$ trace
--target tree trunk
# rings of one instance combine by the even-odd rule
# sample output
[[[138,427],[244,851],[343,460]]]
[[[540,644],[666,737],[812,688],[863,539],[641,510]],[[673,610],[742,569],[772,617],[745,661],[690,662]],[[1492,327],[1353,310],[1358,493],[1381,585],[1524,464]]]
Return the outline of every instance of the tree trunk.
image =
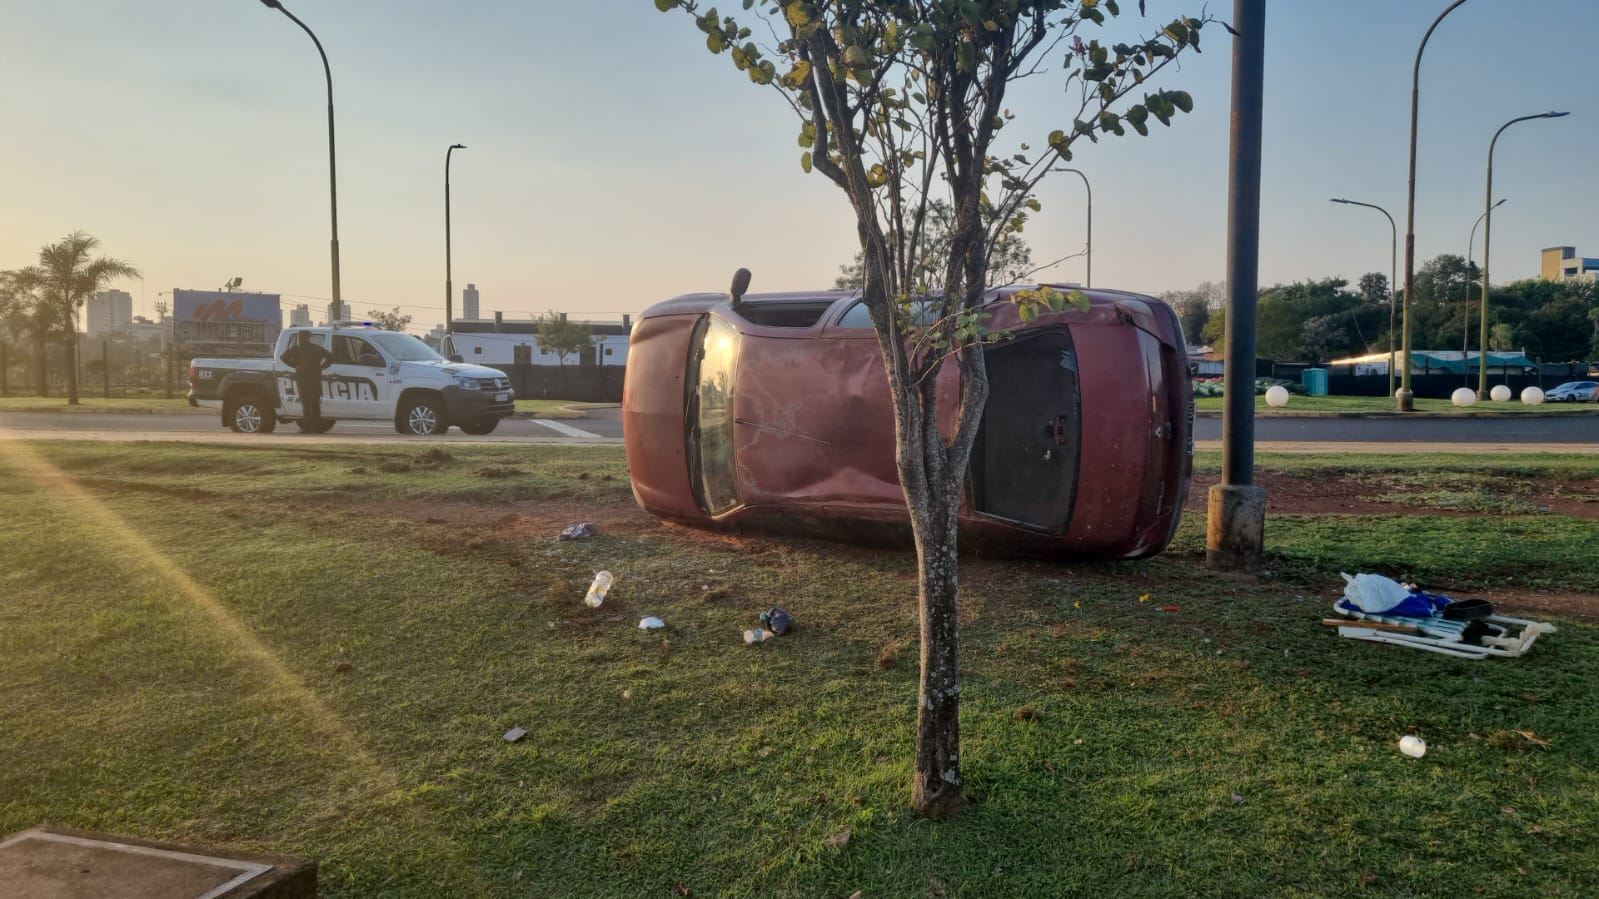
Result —
[[[964,805],[959,753],[960,738],[959,717],[960,675],[958,617],[958,582],[957,515],[959,496],[949,497],[936,489],[921,497],[907,495],[916,534],[919,567],[921,675],[919,689],[913,808],[918,815],[945,820],[959,815]]]
[[[79,399],[77,369],[77,342],[75,330],[69,328],[62,341],[67,375],[68,405],[79,405]]]
[[[33,336],[36,378],[36,392],[41,397],[48,397],[48,389],[47,341],[42,333],[36,331]]]

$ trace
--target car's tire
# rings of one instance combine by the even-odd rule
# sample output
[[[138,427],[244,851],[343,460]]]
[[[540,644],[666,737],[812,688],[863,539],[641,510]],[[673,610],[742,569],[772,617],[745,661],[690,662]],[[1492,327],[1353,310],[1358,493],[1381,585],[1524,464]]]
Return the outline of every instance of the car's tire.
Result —
[[[499,419],[495,418],[461,423],[459,426],[463,433],[475,436],[480,436],[492,433],[497,427]]]
[[[301,433],[316,434],[328,433],[334,426],[337,420],[325,418],[318,418],[313,422],[303,418],[296,421],[296,424]]]
[[[396,429],[399,433],[417,436],[442,436],[447,432],[449,425],[444,415],[442,399],[432,395],[423,394],[411,399],[403,405],[395,423]]]
[[[270,404],[264,400],[259,392],[252,390],[234,393],[225,401],[222,413],[223,423],[236,433],[271,433],[276,427],[276,417]]]

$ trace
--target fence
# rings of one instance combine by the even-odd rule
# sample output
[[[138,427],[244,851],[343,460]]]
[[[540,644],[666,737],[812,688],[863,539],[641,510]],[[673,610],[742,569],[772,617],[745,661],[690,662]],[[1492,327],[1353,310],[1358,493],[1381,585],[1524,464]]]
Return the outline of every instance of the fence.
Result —
[[[547,366],[528,364],[492,365],[507,374],[518,397],[526,399],[554,399],[587,402],[621,402],[625,366],[576,365],[568,366]]]
[[[76,356],[78,388],[80,396],[127,396],[160,394],[181,397],[187,394],[188,353],[174,358],[169,368],[165,355],[157,345],[124,341],[82,338]],[[43,384],[40,383],[40,347],[28,341],[0,340],[0,396],[21,396],[66,395],[68,385],[66,355],[60,339],[52,339],[43,346]]]

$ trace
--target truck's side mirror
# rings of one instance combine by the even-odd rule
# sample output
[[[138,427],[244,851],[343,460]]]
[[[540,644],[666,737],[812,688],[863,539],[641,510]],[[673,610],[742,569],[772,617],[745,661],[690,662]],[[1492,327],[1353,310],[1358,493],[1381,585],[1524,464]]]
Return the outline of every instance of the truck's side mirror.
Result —
[[[448,360],[453,363],[463,363],[464,361],[462,356],[458,354],[451,354],[448,356]]]
[[[748,289],[752,276],[750,271],[746,268],[739,268],[734,274],[730,288],[730,305],[737,306]]]

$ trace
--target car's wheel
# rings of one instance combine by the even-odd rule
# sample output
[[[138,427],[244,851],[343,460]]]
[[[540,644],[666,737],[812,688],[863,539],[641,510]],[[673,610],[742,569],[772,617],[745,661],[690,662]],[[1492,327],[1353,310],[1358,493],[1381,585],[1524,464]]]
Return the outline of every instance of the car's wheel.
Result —
[[[232,431],[240,433],[272,433],[276,424],[276,418],[271,406],[263,401],[259,393],[247,392],[233,395],[225,402],[222,414],[223,421]]]
[[[436,436],[445,434],[449,426],[445,418],[441,401],[434,397],[425,395],[414,399],[405,404],[396,422],[397,432],[419,436]]]
[[[492,433],[497,427],[499,420],[498,418],[461,423],[459,427],[465,434],[477,436],[486,435]]]
[[[302,433],[319,434],[331,431],[337,421],[333,419],[321,418],[311,421],[301,418],[295,424]]]

